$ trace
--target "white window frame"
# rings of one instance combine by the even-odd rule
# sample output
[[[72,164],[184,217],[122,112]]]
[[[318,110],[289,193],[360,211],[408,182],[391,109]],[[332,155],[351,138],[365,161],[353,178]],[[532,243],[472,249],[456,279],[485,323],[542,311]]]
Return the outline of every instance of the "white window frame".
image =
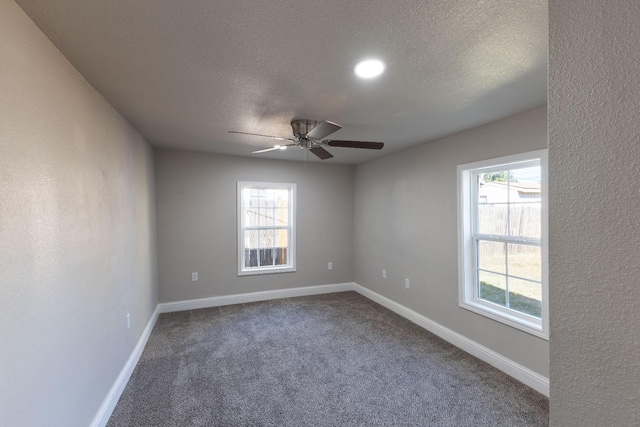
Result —
[[[480,161],[461,165],[457,167],[458,183],[458,246],[459,306],[463,308],[534,335],[545,339],[549,338],[548,265],[548,166],[547,149],[521,154]],[[477,297],[476,276],[477,251],[473,234],[477,200],[477,185],[473,180],[473,174],[505,170],[505,167],[512,168],[523,166],[533,161],[539,161],[541,169],[541,237],[540,241],[542,274],[541,281],[542,300],[541,305],[541,319],[518,312],[481,299]]]
[[[238,276],[292,272],[296,272],[296,183],[290,183],[252,182],[245,181],[237,181],[237,223],[238,271]],[[269,229],[273,227],[249,227],[245,226],[242,213],[244,209],[242,194],[243,188],[262,189],[285,189],[289,190],[289,210],[288,227],[278,227],[288,229],[287,265],[245,267],[244,256],[245,256],[244,243],[244,232],[248,229]]]

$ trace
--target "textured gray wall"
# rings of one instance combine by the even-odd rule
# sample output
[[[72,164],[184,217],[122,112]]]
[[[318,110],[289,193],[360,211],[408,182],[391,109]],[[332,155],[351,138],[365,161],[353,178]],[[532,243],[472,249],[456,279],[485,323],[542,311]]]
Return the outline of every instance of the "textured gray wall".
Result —
[[[555,426],[640,426],[640,268],[640,103],[640,2],[633,0],[609,2],[552,0],[550,6],[549,122],[550,209],[551,389],[550,423]]]
[[[158,230],[159,293],[161,302],[324,284],[353,282],[353,167],[325,164],[279,161],[220,155],[164,150],[157,150],[155,154]],[[297,184],[297,272],[237,277],[236,181],[292,182]],[[199,281],[191,283],[191,272],[199,272]],[[333,261],[333,271],[328,271],[326,264]]]
[[[157,303],[155,247],[153,152],[149,146],[76,71],[13,1],[0,0],[0,425],[7,426],[84,426],[89,424],[127,360]],[[125,315],[131,313],[132,327],[127,331]]]
[[[355,201],[355,277],[356,282],[395,301],[545,376],[549,375],[548,356],[549,342],[458,307],[457,196],[457,165],[480,160],[547,148],[546,108],[542,107],[537,109],[455,135],[394,155],[360,165],[356,168]],[[405,276],[411,280],[410,290],[404,287]],[[387,270],[387,278],[383,279],[380,272],[383,268]]]

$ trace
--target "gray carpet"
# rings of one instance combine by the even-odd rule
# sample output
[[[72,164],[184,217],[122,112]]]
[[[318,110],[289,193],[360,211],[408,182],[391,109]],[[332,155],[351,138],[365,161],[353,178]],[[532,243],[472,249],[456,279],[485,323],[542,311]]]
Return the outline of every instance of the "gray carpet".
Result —
[[[377,425],[400,426],[548,426],[548,399],[483,362],[456,348],[403,318],[354,292],[339,293],[196,310],[161,315],[136,368],[107,426],[366,426]]]

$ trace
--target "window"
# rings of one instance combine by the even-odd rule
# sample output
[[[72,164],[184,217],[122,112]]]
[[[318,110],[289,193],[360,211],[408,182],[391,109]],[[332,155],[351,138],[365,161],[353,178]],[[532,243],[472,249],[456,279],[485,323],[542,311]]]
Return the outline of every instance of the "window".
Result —
[[[238,275],[244,275],[288,272],[295,271],[295,202],[296,184],[290,184],[248,182],[238,182],[237,192],[238,208]]]
[[[547,232],[547,158],[546,149],[536,152],[467,164],[458,166],[459,210],[459,303],[462,307],[538,336],[548,339]]]

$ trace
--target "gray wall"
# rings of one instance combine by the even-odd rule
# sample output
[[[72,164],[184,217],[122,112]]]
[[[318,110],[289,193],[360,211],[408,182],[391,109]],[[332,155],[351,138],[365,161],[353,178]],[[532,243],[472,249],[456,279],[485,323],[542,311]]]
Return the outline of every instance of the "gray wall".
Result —
[[[163,302],[314,285],[353,282],[353,167],[313,163],[278,161],[221,155],[164,150],[155,152],[158,232],[159,297]],[[297,272],[239,277],[237,273],[236,181],[292,182],[297,184]],[[199,282],[191,282],[191,272],[199,272]],[[333,271],[328,271],[326,264],[333,261]]]
[[[153,153],[150,147],[76,71],[13,1],[0,0],[0,423],[4,426],[85,426],[90,423],[132,351],[157,303],[155,245]],[[132,327],[127,331],[125,317],[131,312]]]
[[[542,107],[534,110],[420,146],[416,148],[358,166],[356,171],[355,194],[355,281],[360,284],[397,302],[545,376],[549,374],[548,356],[549,342],[458,307],[457,196],[457,165],[475,161],[547,148],[546,108]],[[411,280],[410,290],[404,287],[405,276]],[[387,279],[382,279],[381,269],[387,269]]]
[[[551,424],[555,426],[639,426],[640,422],[640,191],[640,53],[638,47],[640,36],[640,2],[633,0],[609,2],[552,0],[550,5],[549,123],[550,207],[551,355]]]

